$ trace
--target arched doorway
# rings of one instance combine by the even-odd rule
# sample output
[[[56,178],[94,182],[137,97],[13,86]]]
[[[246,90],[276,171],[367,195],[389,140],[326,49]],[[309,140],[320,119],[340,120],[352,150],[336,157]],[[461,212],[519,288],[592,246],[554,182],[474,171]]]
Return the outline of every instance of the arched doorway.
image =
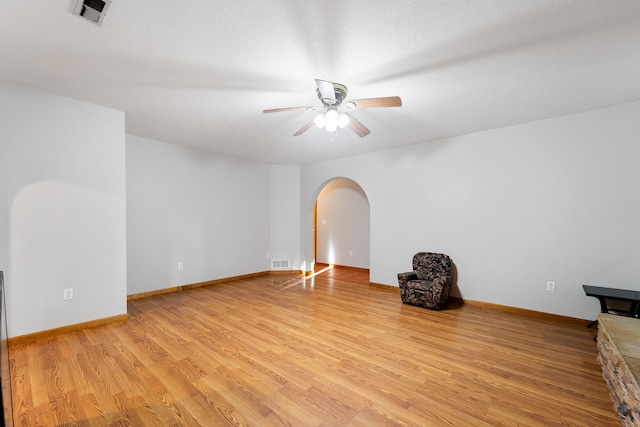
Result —
[[[337,178],[328,182],[321,190],[316,199],[314,218],[314,258],[316,263],[366,270],[368,281],[368,276],[370,257],[370,208],[368,199],[363,189],[353,180],[346,178]]]

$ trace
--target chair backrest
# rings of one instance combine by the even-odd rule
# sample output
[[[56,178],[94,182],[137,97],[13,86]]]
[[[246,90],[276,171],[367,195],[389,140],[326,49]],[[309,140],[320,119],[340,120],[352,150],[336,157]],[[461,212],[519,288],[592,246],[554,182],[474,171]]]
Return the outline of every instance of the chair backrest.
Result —
[[[432,280],[439,276],[448,275],[451,267],[451,261],[449,256],[444,254],[427,252],[419,252],[413,256],[413,270],[417,272],[418,278],[424,280]]]

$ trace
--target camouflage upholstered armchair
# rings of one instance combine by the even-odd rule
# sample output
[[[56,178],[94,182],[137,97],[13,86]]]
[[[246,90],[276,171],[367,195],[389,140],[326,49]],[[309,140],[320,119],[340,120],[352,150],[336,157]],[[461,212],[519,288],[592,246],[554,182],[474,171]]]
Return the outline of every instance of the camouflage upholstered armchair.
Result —
[[[425,252],[419,252],[413,256],[413,271],[398,274],[398,279],[402,303],[415,305],[437,310],[442,308],[448,298],[452,280],[450,274],[451,262],[450,257],[444,254]]]

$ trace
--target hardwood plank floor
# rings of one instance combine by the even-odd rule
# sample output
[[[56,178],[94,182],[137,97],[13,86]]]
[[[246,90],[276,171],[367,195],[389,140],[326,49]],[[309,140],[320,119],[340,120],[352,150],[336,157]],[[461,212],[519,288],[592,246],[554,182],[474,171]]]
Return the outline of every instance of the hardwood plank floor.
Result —
[[[399,294],[359,283],[337,280],[341,273],[336,271],[305,279],[283,275],[266,276],[128,301],[129,321],[93,328],[10,347],[15,425],[24,426],[215,426],[220,425],[367,426],[390,425],[428,426],[619,426],[596,357],[594,331],[585,327],[586,322],[541,319],[480,307],[452,303],[439,312],[401,304]]]
[[[329,278],[348,282],[368,285],[370,283],[369,278],[369,270],[367,269],[353,267],[337,266],[334,268],[329,268],[329,264],[316,263],[314,266],[314,272],[320,272],[321,277]]]

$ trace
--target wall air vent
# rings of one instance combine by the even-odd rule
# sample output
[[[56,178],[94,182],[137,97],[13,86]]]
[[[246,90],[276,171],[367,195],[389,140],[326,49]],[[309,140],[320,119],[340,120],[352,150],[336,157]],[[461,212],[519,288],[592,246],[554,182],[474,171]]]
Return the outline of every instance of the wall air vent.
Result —
[[[110,0],[76,0],[76,4],[74,10],[74,14],[94,23],[101,26],[105,16],[111,2]]]
[[[272,269],[289,269],[289,260],[272,260]]]

